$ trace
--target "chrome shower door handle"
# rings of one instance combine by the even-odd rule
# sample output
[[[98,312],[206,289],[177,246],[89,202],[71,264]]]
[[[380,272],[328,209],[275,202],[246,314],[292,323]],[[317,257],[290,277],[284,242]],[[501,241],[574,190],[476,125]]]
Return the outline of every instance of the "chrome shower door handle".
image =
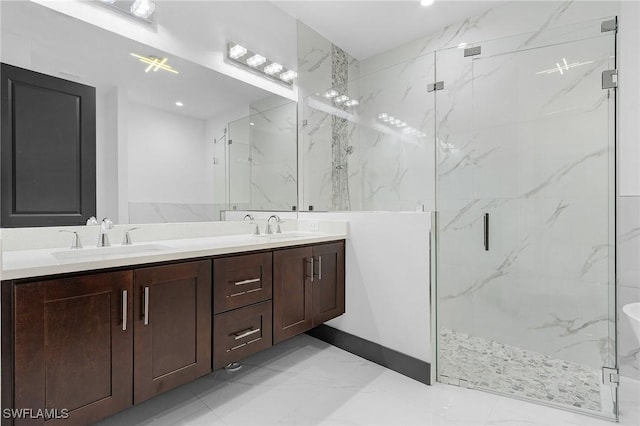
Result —
[[[485,213],[484,216],[483,220],[484,228],[483,232],[484,238],[484,249],[485,251],[489,251],[489,213]]]
[[[145,326],[149,324],[149,305],[150,287],[144,287],[143,311],[143,321]]]

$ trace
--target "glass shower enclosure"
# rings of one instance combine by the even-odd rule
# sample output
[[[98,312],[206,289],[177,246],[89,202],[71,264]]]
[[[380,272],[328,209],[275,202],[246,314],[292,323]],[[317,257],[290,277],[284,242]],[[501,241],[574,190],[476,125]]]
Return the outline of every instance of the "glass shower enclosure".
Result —
[[[600,21],[569,28],[531,44],[529,35],[483,43],[470,50],[454,48],[436,52],[436,79],[444,82],[444,88],[436,92],[437,313],[437,372],[439,381],[504,394],[616,419],[617,388],[608,381],[616,367],[615,300],[615,89],[606,87],[612,81],[608,70],[615,69],[615,31],[601,32]]]

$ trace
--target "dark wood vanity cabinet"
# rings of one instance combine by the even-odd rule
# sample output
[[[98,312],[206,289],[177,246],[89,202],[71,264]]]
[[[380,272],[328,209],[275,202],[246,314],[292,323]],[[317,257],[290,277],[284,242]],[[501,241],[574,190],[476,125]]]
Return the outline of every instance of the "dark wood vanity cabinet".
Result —
[[[68,425],[86,425],[132,405],[132,390],[133,366],[131,357],[134,337],[131,299],[133,291],[133,272],[123,271],[18,284],[12,287],[14,304],[12,308],[14,315],[13,344],[14,351],[13,376],[14,387],[12,407],[20,408],[68,410],[69,418],[47,422]],[[16,419],[15,425],[45,424],[43,419]],[[11,398],[3,388],[3,409]],[[11,374],[4,364],[3,376]],[[3,357],[11,349],[4,346]]]
[[[205,260],[139,269],[135,270],[134,281],[133,315],[134,331],[134,396],[133,400],[136,404],[168,390],[191,381],[211,371],[211,261]]]
[[[344,313],[345,305],[344,241],[291,248],[103,272],[92,272],[34,280],[2,281],[2,408],[56,410],[59,417],[45,423],[69,426],[88,425],[138,403],[258,352]],[[43,417],[15,419],[2,416],[2,425],[44,425]]]
[[[273,258],[273,314],[274,344],[304,332],[345,312],[344,242],[332,243],[274,251]]]

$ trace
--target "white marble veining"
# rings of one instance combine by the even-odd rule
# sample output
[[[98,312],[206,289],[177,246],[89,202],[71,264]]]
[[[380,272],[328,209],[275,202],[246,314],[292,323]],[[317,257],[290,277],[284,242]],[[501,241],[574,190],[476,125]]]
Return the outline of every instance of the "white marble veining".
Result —
[[[99,422],[99,426],[162,425],[433,425],[559,425],[608,426],[611,422],[491,394],[442,384],[428,386],[305,335],[300,335],[243,361],[243,368],[234,374],[221,370]],[[620,390],[621,395],[620,424],[626,426],[637,425],[639,421],[639,382],[624,378]]]
[[[129,223],[167,223],[190,222],[199,222],[216,220],[215,207],[215,203],[176,203],[136,202],[129,202]]]

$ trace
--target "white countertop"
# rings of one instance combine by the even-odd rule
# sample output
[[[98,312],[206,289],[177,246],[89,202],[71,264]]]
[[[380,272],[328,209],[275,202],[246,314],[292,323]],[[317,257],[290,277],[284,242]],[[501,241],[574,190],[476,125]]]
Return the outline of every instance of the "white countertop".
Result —
[[[125,251],[128,247],[149,248],[148,251],[129,253],[112,253],[121,249],[115,244],[105,250],[93,247],[75,250],[65,248],[4,251],[2,259],[2,280],[20,279],[75,272],[88,271],[177,260],[199,258],[227,254],[239,253],[340,240],[348,238],[346,233],[314,232],[290,232],[272,236],[234,235],[167,240],[149,241],[135,243],[131,246],[122,246]]]

